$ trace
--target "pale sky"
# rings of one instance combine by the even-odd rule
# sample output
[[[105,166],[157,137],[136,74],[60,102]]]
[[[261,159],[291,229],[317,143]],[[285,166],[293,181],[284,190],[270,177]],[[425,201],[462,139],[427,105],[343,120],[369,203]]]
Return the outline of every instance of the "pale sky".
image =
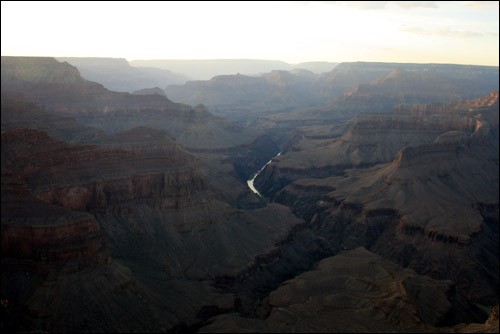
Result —
[[[1,54],[12,56],[45,56],[110,57],[134,59],[271,59],[295,63],[309,61],[363,61],[470,64],[499,66],[499,1],[369,1],[224,2],[145,2],[19,2],[1,1]]]

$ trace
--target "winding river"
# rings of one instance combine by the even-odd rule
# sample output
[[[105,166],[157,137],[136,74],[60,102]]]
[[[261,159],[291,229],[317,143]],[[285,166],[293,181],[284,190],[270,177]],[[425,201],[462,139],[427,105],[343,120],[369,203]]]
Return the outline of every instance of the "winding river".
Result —
[[[265,164],[252,178],[247,181],[248,187],[256,194],[260,197],[262,198],[263,197],[259,192],[254,186],[254,181],[259,174],[263,171],[265,167],[271,163],[273,159],[279,156],[280,156],[281,152],[279,152],[279,153]]]

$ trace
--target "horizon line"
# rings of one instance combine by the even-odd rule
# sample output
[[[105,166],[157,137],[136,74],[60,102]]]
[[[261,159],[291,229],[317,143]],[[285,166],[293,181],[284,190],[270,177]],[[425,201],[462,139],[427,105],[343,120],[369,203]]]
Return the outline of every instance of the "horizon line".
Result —
[[[434,64],[439,65],[454,65],[475,66],[498,67],[500,65],[491,65],[477,64],[463,63],[441,62],[408,62],[386,61],[374,61],[360,60],[340,61],[316,60],[297,62],[288,62],[283,60],[275,59],[247,58],[155,58],[129,59],[125,57],[88,56],[37,56],[1,55],[1,57],[35,58],[85,58],[92,59],[90,58],[99,59],[122,59],[128,62],[137,61],[162,61],[166,60],[171,61],[269,61],[282,62],[291,65],[295,65],[305,63],[320,63],[322,62],[339,64],[344,63],[373,63],[416,64],[425,64],[430,65]]]

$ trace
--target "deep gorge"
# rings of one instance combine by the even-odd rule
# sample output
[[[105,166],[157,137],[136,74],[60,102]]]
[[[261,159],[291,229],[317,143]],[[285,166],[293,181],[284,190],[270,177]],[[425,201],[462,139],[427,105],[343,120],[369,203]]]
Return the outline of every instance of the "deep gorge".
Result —
[[[498,67],[436,66],[431,74],[427,64],[345,63],[330,72],[319,75],[305,71],[273,71],[256,78],[242,75],[226,76],[176,87],[174,91],[190,100],[191,105],[175,102],[160,88],[135,94],[110,91],[99,83],[86,80],[75,66],[51,58],[2,57],[2,299],[7,299],[10,316],[6,325],[9,331],[119,332],[221,332],[348,331],[356,332],[461,331],[469,326],[495,330],[494,306],[498,304],[498,95]],[[451,83],[450,70],[456,78],[463,78],[462,86]],[[209,96],[207,105],[192,102],[200,96]],[[476,305],[492,307],[491,317]]]

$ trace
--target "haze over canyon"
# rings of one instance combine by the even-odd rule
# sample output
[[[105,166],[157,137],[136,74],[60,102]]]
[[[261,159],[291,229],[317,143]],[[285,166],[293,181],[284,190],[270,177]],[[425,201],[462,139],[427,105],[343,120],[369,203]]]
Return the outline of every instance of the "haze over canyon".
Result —
[[[499,238],[499,70],[497,66],[371,62],[312,62],[299,64],[262,60],[129,61],[118,58],[66,58],[1,56],[1,141],[2,329],[11,332],[485,332],[498,332]]]

